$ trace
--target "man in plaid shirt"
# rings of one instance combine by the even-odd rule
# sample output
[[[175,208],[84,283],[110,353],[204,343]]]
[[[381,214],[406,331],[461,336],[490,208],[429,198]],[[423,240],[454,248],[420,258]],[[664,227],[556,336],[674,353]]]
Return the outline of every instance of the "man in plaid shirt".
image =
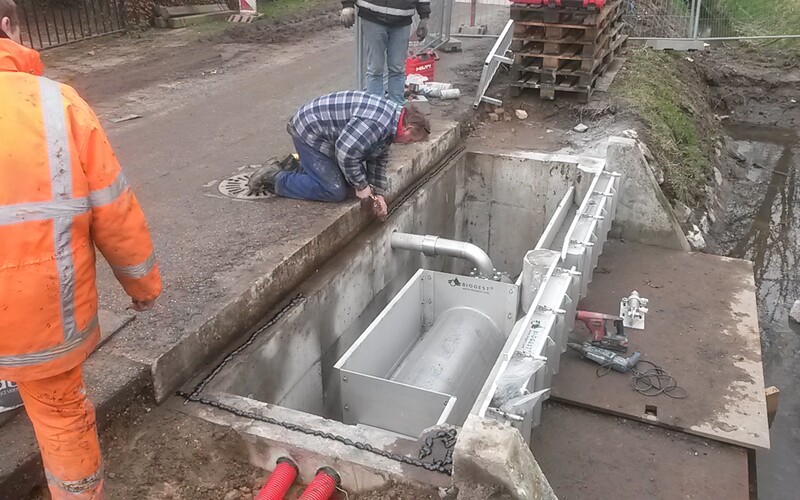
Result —
[[[408,143],[427,139],[430,129],[427,118],[412,105],[405,108],[387,99],[358,91],[342,91],[322,96],[301,107],[288,124],[287,129],[292,138],[299,157],[299,165],[283,168],[278,161],[271,160],[251,176],[249,183],[251,191],[269,191],[285,197],[328,202],[341,202],[354,190],[358,199],[374,199],[378,218],[385,217],[387,210],[384,196],[388,186],[386,171],[390,144],[395,143]]]

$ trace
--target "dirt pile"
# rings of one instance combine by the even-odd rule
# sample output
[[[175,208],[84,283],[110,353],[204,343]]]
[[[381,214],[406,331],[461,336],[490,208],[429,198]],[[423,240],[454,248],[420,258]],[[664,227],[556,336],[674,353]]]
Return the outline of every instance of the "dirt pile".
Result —
[[[210,37],[209,41],[216,43],[242,43],[265,44],[290,42],[303,39],[314,33],[336,26],[340,26],[339,15],[341,3],[337,1],[325,0],[302,12],[290,13],[274,18],[264,19],[251,24],[234,25],[227,29]]]

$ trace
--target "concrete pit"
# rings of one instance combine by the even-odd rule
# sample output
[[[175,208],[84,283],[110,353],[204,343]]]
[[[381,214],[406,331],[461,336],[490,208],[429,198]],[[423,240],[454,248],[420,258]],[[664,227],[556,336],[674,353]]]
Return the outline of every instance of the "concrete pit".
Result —
[[[604,164],[602,160],[525,152],[517,154],[465,153],[445,164],[399,205],[386,223],[369,227],[292,293],[293,301],[279,313],[268,317],[251,344],[230,357],[221,368],[194,380],[195,395],[224,409],[193,403],[183,408],[206,419],[236,428],[249,444],[251,462],[270,470],[279,456],[291,456],[301,468],[301,479],[310,480],[319,467],[330,464],[341,473],[344,488],[355,494],[383,487],[390,481],[421,484],[433,487],[449,487],[454,483],[447,473],[385,457],[386,452],[417,459],[422,443],[436,431],[462,427],[469,415],[484,416],[487,406],[475,403],[489,394],[485,382],[504,370],[499,359],[513,355],[522,333],[513,327],[524,311],[518,308],[520,286],[511,283],[523,270],[523,258],[547,232],[544,244],[560,250],[568,228],[572,230],[571,218],[596,185]],[[402,288],[416,279],[423,280],[428,276],[441,289],[458,287],[477,309],[500,289],[506,298],[499,317],[480,314],[492,336],[471,364],[473,376],[468,388],[453,397],[429,375],[430,387],[413,388],[415,383],[425,385],[425,367],[402,356],[420,350],[422,334],[440,323],[419,318],[420,311],[378,318],[390,302],[410,293]],[[374,354],[392,357],[373,372],[362,372],[362,381],[385,383],[367,399],[380,415],[366,411],[354,416],[356,403],[342,400],[344,371],[334,366],[377,318],[370,334],[373,339],[388,327],[409,331],[405,344],[392,347],[385,343],[396,335],[374,341]],[[473,243],[487,252],[507,283],[468,276],[473,268],[467,261],[392,249],[390,241],[393,232],[428,234]],[[381,452],[368,453],[338,441],[274,425],[271,419],[369,444]],[[433,452],[423,462],[435,464],[454,452],[435,439]],[[427,407],[390,391],[420,389],[416,395],[432,403]],[[512,427],[506,428],[513,433],[514,445],[531,453]],[[457,324],[452,308],[437,316]],[[542,481],[542,490],[550,489],[541,475],[530,482]],[[408,373],[409,363],[416,363],[413,373]]]

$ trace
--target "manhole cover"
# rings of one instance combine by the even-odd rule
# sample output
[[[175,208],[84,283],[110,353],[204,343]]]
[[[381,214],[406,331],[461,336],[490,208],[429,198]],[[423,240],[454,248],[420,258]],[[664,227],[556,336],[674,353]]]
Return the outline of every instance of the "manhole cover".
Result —
[[[273,196],[271,193],[262,193],[250,194],[247,184],[252,172],[241,173],[228,178],[219,183],[218,189],[221,193],[226,196],[238,199],[252,200],[269,198]],[[259,166],[252,166],[255,168]]]

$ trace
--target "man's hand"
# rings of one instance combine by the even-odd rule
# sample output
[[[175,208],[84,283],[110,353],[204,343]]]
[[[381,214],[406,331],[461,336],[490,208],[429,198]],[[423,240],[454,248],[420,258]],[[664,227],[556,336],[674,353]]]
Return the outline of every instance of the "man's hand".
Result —
[[[364,200],[368,199],[373,195],[371,187],[368,184],[366,187],[360,190],[356,190],[356,195],[360,200]]]
[[[376,217],[382,222],[386,220],[388,216],[388,208],[385,200],[382,195],[375,195],[374,198],[374,202],[373,206],[375,213]]]
[[[139,301],[135,299],[132,299],[132,304],[131,308],[138,312],[143,312],[151,310],[155,307],[156,299],[154,299],[147,301]]]
[[[416,32],[417,40],[422,41],[427,37],[428,33],[428,18],[420,19],[418,25]]]
[[[355,9],[351,7],[347,7],[342,9],[340,19],[342,26],[349,29],[354,25],[355,21]]]

